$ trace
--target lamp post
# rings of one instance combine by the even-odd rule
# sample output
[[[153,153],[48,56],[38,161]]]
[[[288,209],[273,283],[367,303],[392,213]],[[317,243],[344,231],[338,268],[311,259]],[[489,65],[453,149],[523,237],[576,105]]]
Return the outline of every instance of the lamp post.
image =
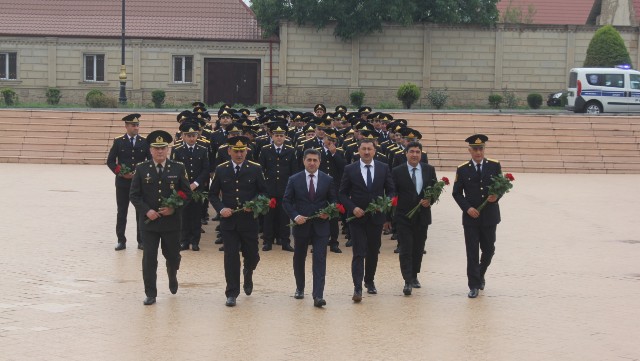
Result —
[[[122,0],[122,18],[121,41],[121,65],[119,77],[120,82],[120,86],[119,103],[123,105],[127,103],[126,90],[126,84],[127,78],[125,60],[125,0]]]

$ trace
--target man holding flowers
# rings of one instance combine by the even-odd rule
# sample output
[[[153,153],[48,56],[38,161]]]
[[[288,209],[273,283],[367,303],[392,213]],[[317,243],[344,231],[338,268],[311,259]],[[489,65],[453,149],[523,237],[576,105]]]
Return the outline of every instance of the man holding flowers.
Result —
[[[405,149],[406,161],[393,169],[392,174],[393,181],[396,187],[397,205],[393,217],[397,232],[399,248],[399,257],[401,273],[405,283],[403,291],[404,295],[411,295],[413,288],[421,288],[416,275],[420,272],[424,246],[427,238],[428,226],[432,223],[431,212],[431,204],[437,200],[432,199],[426,190],[434,187],[437,181],[435,168],[429,164],[421,162],[422,152],[422,146],[417,140],[408,143]],[[411,218],[408,214],[415,208]]]
[[[144,247],[142,264],[146,298],[143,303],[148,306],[156,302],[157,290],[156,286],[158,258],[158,248],[160,244],[166,264],[169,281],[169,288],[172,294],[176,293],[178,289],[177,272],[180,265],[180,237],[182,222],[182,210],[189,201],[192,193],[184,165],[168,159],[168,147],[172,140],[171,136],[167,131],[157,130],[150,133],[148,137],[150,143],[152,159],[137,165],[132,181],[130,195],[131,201],[140,215],[139,221]]]
[[[489,194],[489,188],[493,182],[492,177],[496,177],[501,174],[501,164],[496,160],[488,159],[484,157],[485,144],[488,140],[487,135],[477,134],[469,137],[465,140],[468,144],[468,150],[472,159],[458,166],[452,193],[455,200],[463,212],[462,217],[466,249],[468,286],[470,290],[468,294],[468,298],[476,298],[480,290],[485,288],[485,274],[490,264],[495,251],[496,231],[497,225],[501,219],[497,195]],[[486,199],[487,205],[481,212],[477,209]],[[481,249],[482,255],[478,256]]]

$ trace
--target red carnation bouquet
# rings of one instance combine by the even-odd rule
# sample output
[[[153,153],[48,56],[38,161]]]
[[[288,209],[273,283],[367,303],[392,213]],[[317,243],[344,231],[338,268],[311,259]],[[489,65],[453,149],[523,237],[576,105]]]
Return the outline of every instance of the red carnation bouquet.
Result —
[[[307,217],[307,221],[318,218],[323,214],[328,215],[328,220],[331,219],[336,218],[340,215],[345,213],[346,211],[343,205],[339,203],[331,203],[326,207],[317,211],[314,215]],[[291,226],[295,226],[299,224],[293,222],[288,225]]]
[[[115,174],[119,176],[123,176],[127,174],[132,173],[132,170],[125,164],[119,164],[115,167],[114,172]]]
[[[433,186],[427,186],[423,191],[423,199],[428,199],[432,205],[438,202],[440,195],[444,192],[444,187],[450,184],[450,180],[446,177],[442,177],[440,181],[436,181]],[[419,203],[407,213],[407,218],[411,219],[423,208]]]
[[[241,211],[254,212],[254,218],[257,218],[261,215],[266,215],[270,209],[276,208],[276,199],[274,198],[269,199],[269,198],[263,195],[260,195],[253,199],[254,200],[247,201],[243,204],[241,208],[237,208],[231,212],[234,214]]]
[[[503,175],[499,174],[496,176],[492,176],[493,183],[488,187],[488,191],[489,195],[495,195],[499,197],[499,198],[510,191],[513,187],[512,183],[515,179],[511,173],[507,173]],[[482,211],[486,207],[488,203],[488,198],[477,208],[478,212]]]
[[[171,195],[165,199],[164,196],[161,200],[160,208],[171,208],[176,209],[182,207],[187,199],[187,194],[180,190],[179,191],[173,190]],[[151,219],[145,220],[145,224],[151,223]]]

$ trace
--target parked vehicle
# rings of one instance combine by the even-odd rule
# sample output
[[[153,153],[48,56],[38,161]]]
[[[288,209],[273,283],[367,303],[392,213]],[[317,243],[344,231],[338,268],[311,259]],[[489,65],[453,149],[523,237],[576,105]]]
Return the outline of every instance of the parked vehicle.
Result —
[[[569,77],[567,104],[566,109],[579,113],[598,114],[604,112],[640,112],[640,71],[620,68],[572,68]]]
[[[562,96],[564,92],[560,91],[561,92],[551,93],[549,94],[547,100],[547,106],[551,107],[555,107],[563,105],[562,104]]]

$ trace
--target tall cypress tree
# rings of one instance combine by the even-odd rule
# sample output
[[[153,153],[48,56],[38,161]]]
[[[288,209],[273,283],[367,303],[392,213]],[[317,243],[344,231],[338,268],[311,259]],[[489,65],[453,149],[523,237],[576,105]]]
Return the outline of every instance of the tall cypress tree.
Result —
[[[617,65],[627,64],[632,66],[631,58],[622,38],[616,29],[610,25],[605,25],[596,31],[588,47],[584,67],[613,67]]]

